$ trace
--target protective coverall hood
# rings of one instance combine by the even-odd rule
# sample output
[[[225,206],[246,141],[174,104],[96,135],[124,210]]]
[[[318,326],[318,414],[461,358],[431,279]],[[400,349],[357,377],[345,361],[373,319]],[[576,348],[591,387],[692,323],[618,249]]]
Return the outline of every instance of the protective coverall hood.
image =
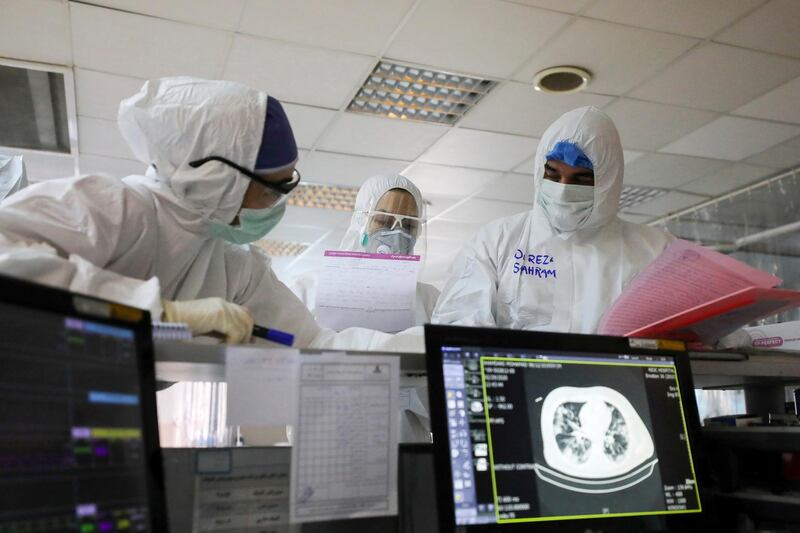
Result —
[[[340,244],[340,250],[355,251],[365,251],[361,244],[365,225],[367,221],[367,214],[377,203],[386,192],[392,189],[401,189],[411,193],[416,203],[418,216],[424,217],[424,205],[422,196],[417,186],[404,176],[398,174],[393,176],[376,175],[366,180],[359,190],[355,200],[354,211],[347,231]]]
[[[181,205],[204,218],[230,222],[239,210],[250,179],[223,162],[211,161],[194,169],[189,163],[210,156],[219,156],[250,169],[254,168],[264,129],[267,105],[267,94],[233,82],[205,80],[186,77],[175,77],[148,81],[137,94],[122,101],[119,108],[118,123],[121,132],[137,159],[153,167],[149,173],[170,190]]]
[[[622,148],[618,131],[609,117],[599,109],[589,106],[569,111],[556,120],[545,132],[537,148],[534,173],[536,196],[534,200],[534,211],[537,218],[546,218],[539,200],[547,154],[561,141],[568,141],[578,146],[593,164],[595,178],[593,207],[589,216],[578,229],[598,228],[605,225],[615,218],[618,208],[624,173],[624,162]]]

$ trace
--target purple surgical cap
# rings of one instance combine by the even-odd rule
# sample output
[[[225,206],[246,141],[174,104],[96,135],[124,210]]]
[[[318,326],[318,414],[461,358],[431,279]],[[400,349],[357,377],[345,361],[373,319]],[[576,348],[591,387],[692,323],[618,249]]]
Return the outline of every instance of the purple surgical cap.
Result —
[[[260,172],[278,171],[296,162],[298,158],[297,147],[291,126],[282,106],[278,100],[268,95],[266,118],[260,147],[257,156],[254,170]]]
[[[569,141],[559,141],[546,155],[546,160],[557,160],[572,166],[586,168],[594,170],[592,162],[576,144]]]

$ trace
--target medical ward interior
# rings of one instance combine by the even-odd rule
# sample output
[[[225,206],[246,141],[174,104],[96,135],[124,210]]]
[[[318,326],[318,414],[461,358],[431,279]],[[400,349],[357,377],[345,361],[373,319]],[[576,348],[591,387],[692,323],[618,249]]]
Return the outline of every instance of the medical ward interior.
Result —
[[[800,0],[0,0],[0,158],[24,162],[28,185],[0,201],[0,532],[286,532],[677,531],[800,532]],[[569,111],[592,105],[616,125],[623,151],[618,219],[672,235],[672,244],[630,284],[608,313],[638,326],[582,332],[419,323],[412,344],[297,346],[278,331],[268,341],[230,344],[125,305],[4,270],[3,210],[13,210],[16,196],[88,174],[120,179],[148,172],[149,163],[134,153],[118,127],[119,103],[137,93],[147,81],[179,76],[235,82],[267,94],[281,102],[296,141],[299,184],[288,196],[281,223],[252,245],[269,257],[274,275],[285,283],[311,273],[318,275],[316,321],[335,331],[362,325],[394,334],[407,328],[418,282],[446,292],[464,249],[476,244],[494,220],[533,212],[542,171],[537,151],[551,124]],[[407,177],[419,190],[423,204],[412,261],[340,252],[362,184],[375,175]],[[548,254],[518,249],[525,274],[548,277]],[[575,285],[609,282],[587,263]],[[512,305],[517,297],[499,292],[487,302]]]

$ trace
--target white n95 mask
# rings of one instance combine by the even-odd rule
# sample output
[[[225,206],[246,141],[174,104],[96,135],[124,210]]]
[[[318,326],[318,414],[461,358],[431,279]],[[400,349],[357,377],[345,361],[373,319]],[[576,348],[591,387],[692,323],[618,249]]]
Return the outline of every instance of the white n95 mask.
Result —
[[[560,232],[574,231],[580,228],[588,219],[591,214],[594,203],[594,186],[580,185],[568,185],[559,183],[543,178],[540,183],[541,189],[539,196],[539,203],[553,228]]]

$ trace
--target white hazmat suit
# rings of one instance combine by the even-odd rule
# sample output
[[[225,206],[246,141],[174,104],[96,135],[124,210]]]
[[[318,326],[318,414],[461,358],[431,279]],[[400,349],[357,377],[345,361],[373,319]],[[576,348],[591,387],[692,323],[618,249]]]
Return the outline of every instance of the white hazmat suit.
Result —
[[[26,167],[22,156],[8,156],[0,155],[0,201],[14,193],[24,188],[28,185]]]
[[[348,228],[339,246],[338,250],[364,252],[363,235],[367,221],[367,213],[374,208],[380,198],[387,192],[393,189],[401,189],[410,193],[414,198],[419,216],[423,216],[425,206],[419,189],[409,180],[402,175],[386,176],[378,175],[367,179],[361,187],[356,197],[353,214]],[[418,282],[416,290],[416,300],[413,326],[420,326],[429,322],[439,294],[439,290],[429,284]],[[308,271],[287,282],[290,288],[306,305],[313,313],[316,309],[316,292],[318,281],[318,271]]]
[[[150,166],[145,176],[131,175],[121,180],[105,176],[84,176],[34,184],[6,199],[0,206],[0,272],[150,310],[155,320],[162,315],[161,298],[184,301],[216,296],[247,308],[258,325],[294,333],[296,347],[310,346],[370,349],[389,340],[388,336],[360,329],[338,336],[319,328],[309,311],[273,273],[269,258],[255,246],[236,246],[210,234],[209,226],[212,219],[229,223],[238,213],[250,179],[224,163],[212,161],[193,169],[188,163],[213,155],[253,168],[264,129],[268,95],[235,83],[184,78],[168,78],[146,82],[140,92],[120,103],[119,128],[137,158]]]
[[[594,333],[602,316],[634,276],[660,254],[673,237],[658,228],[622,221],[617,216],[624,166],[622,148],[617,130],[608,116],[594,107],[584,107],[565,113],[548,128],[538,146],[535,158],[535,197],[532,211],[494,221],[482,228],[467,243],[455,261],[433,315],[433,323],[579,333]],[[593,163],[595,178],[593,206],[587,220],[575,231],[559,232],[553,228],[539,201],[544,172],[545,156],[561,141],[568,141],[578,146]]]

